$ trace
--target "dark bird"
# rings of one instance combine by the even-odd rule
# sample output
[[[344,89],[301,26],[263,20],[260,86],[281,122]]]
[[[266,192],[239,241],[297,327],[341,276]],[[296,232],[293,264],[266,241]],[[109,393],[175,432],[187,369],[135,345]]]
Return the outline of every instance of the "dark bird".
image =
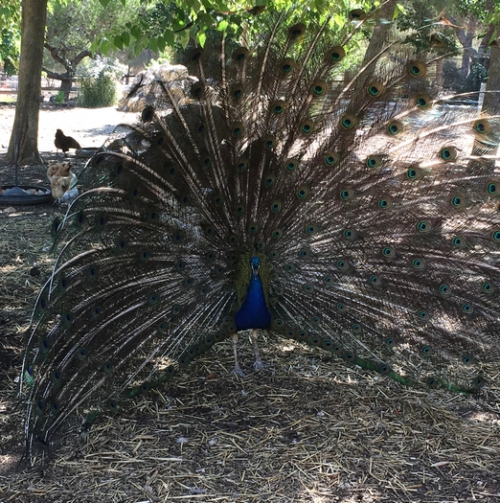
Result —
[[[191,47],[186,57],[191,74],[196,76],[186,94],[159,80],[156,84],[157,105],[144,108],[137,126],[123,126],[94,158],[79,179],[86,190],[51,228],[59,251],[53,273],[37,299],[24,360],[21,391],[27,402],[25,431],[28,457],[37,445],[48,446],[59,427],[84,412],[87,427],[103,412],[118,410],[122,402],[161,385],[216,343],[248,329],[255,337],[259,330],[312,345],[348,362],[409,386],[444,389],[459,393],[485,393],[498,387],[500,356],[500,173],[494,162],[498,143],[498,118],[455,106],[464,96],[442,96],[436,87],[434,70],[444,48],[412,43],[412,35],[374,37],[366,62],[344,74],[346,53],[356,30],[368,30],[376,15],[355,11],[343,35],[334,40],[327,23],[305,25],[292,15],[267,13],[270,27],[251,49],[223,39],[218,54]]]
[[[56,131],[54,143],[55,147],[63,151],[64,155],[71,149],[81,149],[80,145],[73,137],[64,135],[63,131],[61,129],[57,129]]]

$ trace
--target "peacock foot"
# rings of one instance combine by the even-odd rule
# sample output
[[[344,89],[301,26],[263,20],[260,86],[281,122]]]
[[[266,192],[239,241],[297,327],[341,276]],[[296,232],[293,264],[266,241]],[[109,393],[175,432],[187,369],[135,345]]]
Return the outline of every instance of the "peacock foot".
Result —
[[[256,358],[253,364],[253,368],[256,370],[265,370],[269,367],[267,364],[263,363],[261,359],[260,358]]]
[[[233,369],[231,373],[233,376],[237,376],[242,378],[246,377],[246,375],[245,373],[239,365],[236,365]]]

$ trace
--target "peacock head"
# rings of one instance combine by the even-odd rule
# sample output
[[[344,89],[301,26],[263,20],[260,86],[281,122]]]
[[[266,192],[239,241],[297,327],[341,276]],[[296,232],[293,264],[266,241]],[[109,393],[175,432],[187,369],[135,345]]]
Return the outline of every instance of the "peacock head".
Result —
[[[259,274],[259,270],[261,263],[260,258],[256,256],[253,256],[251,260],[251,264],[253,275],[256,276]]]

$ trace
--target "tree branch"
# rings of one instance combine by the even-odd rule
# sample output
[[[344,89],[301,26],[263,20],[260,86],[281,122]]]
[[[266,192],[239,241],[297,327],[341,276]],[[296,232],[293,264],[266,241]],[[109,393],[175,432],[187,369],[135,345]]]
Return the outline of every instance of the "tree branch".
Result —
[[[72,78],[70,74],[68,72],[64,73],[57,73],[42,67],[42,71],[46,73],[48,78],[58,80],[71,80]]]
[[[57,47],[51,46],[48,42],[44,42],[44,47],[48,49],[53,59],[61,64],[68,70],[70,63],[69,61],[63,58],[59,55]]]
[[[72,60],[72,64],[75,66],[76,66],[86,57],[91,57],[92,55],[91,51],[89,50],[83,50]]]

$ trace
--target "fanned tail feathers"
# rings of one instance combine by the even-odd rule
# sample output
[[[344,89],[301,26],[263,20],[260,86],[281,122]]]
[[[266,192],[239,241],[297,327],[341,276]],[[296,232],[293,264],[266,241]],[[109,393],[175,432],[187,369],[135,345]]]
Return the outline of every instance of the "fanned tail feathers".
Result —
[[[244,301],[256,266],[271,319],[270,331],[319,347],[347,361],[409,385],[444,388],[459,392],[476,392],[492,379],[483,372],[486,364],[499,361],[500,221],[498,206],[500,175],[495,164],[498,117],[478,115],[454,106],[457,96],[439,96],[431,80],[434,64],[441,56],[439,48],[416,49],[411,43],[385,39],[370,58],[355,74],[343,78],[343,61],[354,31],[363,25],[362,20],[348,26],[342,36],[332,41],[328,24],[307,26],[285,14],[270,17],[269,32],[252,47],[239,47],[229,40],[223,41],[217,58],[197,47],[186,54],[189,73],[198,76],[188,90],[157,81],[155,106],[146,107],[137,126],[119,128],[107,146],[93,158],[80,180],[85,189],[52,230],[60,251],[52,276],[38,298],[22,374],[29,397],[26,431],[29,452],[37,440],[45,444],[70,415],[83,410],[91,423],[98,411],[116,411],[121,401],[160,385],[202,352],[238,331],[235,316]]]

